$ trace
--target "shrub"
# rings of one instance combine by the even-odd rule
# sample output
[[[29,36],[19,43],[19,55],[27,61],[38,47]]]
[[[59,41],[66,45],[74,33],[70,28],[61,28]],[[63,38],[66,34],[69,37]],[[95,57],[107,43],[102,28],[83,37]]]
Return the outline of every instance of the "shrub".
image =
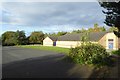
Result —
[[[112,54],[115,54],[120,56],[120,49],[118,50],[112,51]]]
[[[82,44],[81,46],[75,48],[71,48],[69,54],[69,56],[74,62],[82,64],[106,64],[106,58],[108,59],[109,55],[106,51],[106,49],[102,46],[98,44],[90,43],[89,44],[87,43],[86,45]],[[107,60],[108,61],[110,60]]]

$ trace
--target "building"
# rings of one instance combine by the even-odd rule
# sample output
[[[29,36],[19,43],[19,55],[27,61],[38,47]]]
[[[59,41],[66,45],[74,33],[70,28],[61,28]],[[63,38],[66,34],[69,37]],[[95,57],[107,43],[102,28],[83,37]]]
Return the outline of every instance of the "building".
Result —
[[[118,40],[118,49],[120,49],[120,37]]]
[[[119,48],[120,48],[120,39],[118,39],[118,37],[112,32],[93,32],[89,33],[88,37],[90,42],[95,43],[101,44],[101,45],[107,49],[111,49],[116,50]],[[44,39],[43,45],[53,46],[53,43],[55,42],[56,45],[54,45],[55,46],[69,48],[73,47],[73,48],[77,46],[80,46],[81,44],[81,42],[82,36],[85,34],[81,33],[77,34],[79,33],[73,33],[75,34],[68,34],[61,36],[56,39],[56,41],[54,40],[51,39],[53,38],[48,38],[48,37]],[[47,44],[44,44],[45,43]]]
[[[53,36],[50,36],[46,37],[43,41],[43,46],[56,46],[57,37]]]

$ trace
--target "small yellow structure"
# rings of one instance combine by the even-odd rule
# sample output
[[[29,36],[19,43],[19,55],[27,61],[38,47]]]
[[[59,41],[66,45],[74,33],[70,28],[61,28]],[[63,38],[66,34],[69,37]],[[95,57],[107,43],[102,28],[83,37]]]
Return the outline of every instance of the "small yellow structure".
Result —
[[[43,41],[43,46],[56,46],[57,37],[51,36],[46,37]]]

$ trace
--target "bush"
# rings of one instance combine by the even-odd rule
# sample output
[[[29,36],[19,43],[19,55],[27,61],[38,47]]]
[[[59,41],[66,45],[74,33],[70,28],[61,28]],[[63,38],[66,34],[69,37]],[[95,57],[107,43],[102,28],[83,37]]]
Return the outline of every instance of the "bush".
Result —
[[[71,48],[69,54],[69,56],[74,62],[82,64],[106,64],[106,58],[108,59],[109,55],[106,51],[106,49],[102,46],[98,44],[90,43],[85,45],[83,44],[80,46],[75,48]],[[107,60],[108,61],[110,60]]]
[[[120,48],[119,50],[113,51],[112,50],[112,54],[115,54],[120,56]]]

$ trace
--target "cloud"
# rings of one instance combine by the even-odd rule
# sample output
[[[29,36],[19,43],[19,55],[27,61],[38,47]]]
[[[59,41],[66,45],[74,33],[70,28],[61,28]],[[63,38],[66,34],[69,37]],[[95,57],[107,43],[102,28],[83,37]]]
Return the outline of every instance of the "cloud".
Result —
[[[97,2],[97,0],[88,0],[90,1],[86,0],[2,0],[2,2]]]
[[[4,24],[10,25],[10,24],[18,26],[18,25],[22,25],[21,28],[21,29],[26,26],[33,27],[35,27],[37,30],[38,28],[46,32],[47,31],[50,32],[54,30],[54,31],[56,30],[57,31],[64,30],[64,28],[57,28],[60,27],[68,25],[65,30],[71,30],[76,28],[82,28],[79,26],[83,26],[88,27],[94,24],[95,23],[99,23],[97,24],[103,25],[103,22],[105,17],[103,13],[102,12],[101,8],[97,2],[58,2],[51,2],[53,3],[45,2],[46,3],[42,2],[5,2],[1,5],[3,6],[2,13],[2,23],[6,23]],[[48,30],[49,28],[49,31]]]
[[[20,24],[31,25],[33,24],[37,26],[40,25],[47,25],[64,24],[70,24],[70,23],[72,24],[77,23],[81,24],[85,24],[84,19],[85,21],[87,17],[87,21],[91,21],[92,18],[90,17],[95,16],[99,17],[97,19],[93,18],[94,21],[96,21],[96,20],[101,18],[101,12],[102,14],[101,10],[95,9],[98,8],[99,8],[97,4],[93,3],[4,3],[3,6],[3,8],[8,8],[6,9],[11,11],[9,12],[12,12],[14,16],[10,16],[8,17],[8,15],[7,18],[10,18],[10,19],[5,19],[6,18],[6,16],[5,18],[3,15],[3,20],[9,20],[12,19],[10,20],[14,22],[15,22],[16,21],[16,24],[20,19],[21,21],[21,23]],[[17,21],[16,18],[17,19],[19,19]],[[74,20],[76,21],[71,21]],[[14,21],[14,20],[14,19],[16,20]],[[86,5],[88,6],[85,6]],[[95,7],[97,8],[94,8]]]

